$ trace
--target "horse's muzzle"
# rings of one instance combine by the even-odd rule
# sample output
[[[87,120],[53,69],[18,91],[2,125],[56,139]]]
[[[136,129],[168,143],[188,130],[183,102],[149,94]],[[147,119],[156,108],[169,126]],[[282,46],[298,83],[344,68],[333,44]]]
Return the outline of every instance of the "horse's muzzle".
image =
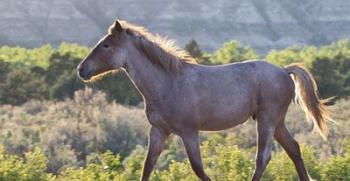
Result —
[[[90,80],[92,76],[91,72],[87,70],[82,66],[79,66],[78,69],[78,75],[81,79],[86,80]]]

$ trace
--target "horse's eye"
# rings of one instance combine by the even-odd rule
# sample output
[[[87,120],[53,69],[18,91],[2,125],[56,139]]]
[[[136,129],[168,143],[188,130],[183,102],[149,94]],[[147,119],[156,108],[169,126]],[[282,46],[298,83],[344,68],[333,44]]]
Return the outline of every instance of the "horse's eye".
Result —
[[[105,48],[109,48],[111,46],[108,44],[103,44],[104,49]]]

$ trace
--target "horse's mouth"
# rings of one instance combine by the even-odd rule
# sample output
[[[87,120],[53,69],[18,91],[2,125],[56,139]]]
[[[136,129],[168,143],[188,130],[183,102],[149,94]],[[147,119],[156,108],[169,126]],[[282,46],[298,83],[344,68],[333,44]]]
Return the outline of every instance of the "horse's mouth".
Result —
[[[91,73],[84,71],[78,71],[78,77],[84,81],[89,81],[92,77],[93,75]]]

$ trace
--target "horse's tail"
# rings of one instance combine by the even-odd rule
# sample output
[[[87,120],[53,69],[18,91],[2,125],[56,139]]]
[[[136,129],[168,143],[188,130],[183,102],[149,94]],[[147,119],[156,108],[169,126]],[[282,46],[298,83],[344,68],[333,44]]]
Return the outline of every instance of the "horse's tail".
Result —
[[[321,135],[326,141],[328,133],[327,122],[332,120],[330,114],[330,112],[319,97],[317,91],[317,86],[315,81],[311,73],[300,64],[291,64],[287,66],[286,65],[285,69],[288,73],[292,75],[292,78],[295,84],[295,98],[299,104],[306,114],[307,119],[311,119],[316,124]]]

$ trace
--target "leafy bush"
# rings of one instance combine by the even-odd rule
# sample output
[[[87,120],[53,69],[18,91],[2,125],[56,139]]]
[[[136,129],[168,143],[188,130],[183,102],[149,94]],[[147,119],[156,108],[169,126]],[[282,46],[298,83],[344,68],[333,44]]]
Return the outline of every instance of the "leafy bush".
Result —
[[[64,181],[68,180],[73,181],[78,181],[82,180],[87,181],[125,181],[127,180],[125,174],[124,172],[123,174],[123,167],[119,155],[113,155],[112,152],[108,151],[101,155],[100,159],[96,163],[92,163],[88,164],[85,168],[78,168],[70,167],[66,169],[58,176],[57,180],[60,181]]]
[[[322,179],[325,180],[330,180],[345,181],[350,180],[350,141],[348,140],[346,145],[346,150],[344,154],[342,155],[338,155],[329,159],[329,161],[322,166]]]
[[[47,158],[43,154],[40,149],[36,148],[35,147],[34,151],[25,153],[24,159],[15,155],[10,155],[5,153],[3,148],[0,146],[0,180],[3,181],[49,181],[54,179],[54,176],[52,174],[46,173],[46,168]]]

